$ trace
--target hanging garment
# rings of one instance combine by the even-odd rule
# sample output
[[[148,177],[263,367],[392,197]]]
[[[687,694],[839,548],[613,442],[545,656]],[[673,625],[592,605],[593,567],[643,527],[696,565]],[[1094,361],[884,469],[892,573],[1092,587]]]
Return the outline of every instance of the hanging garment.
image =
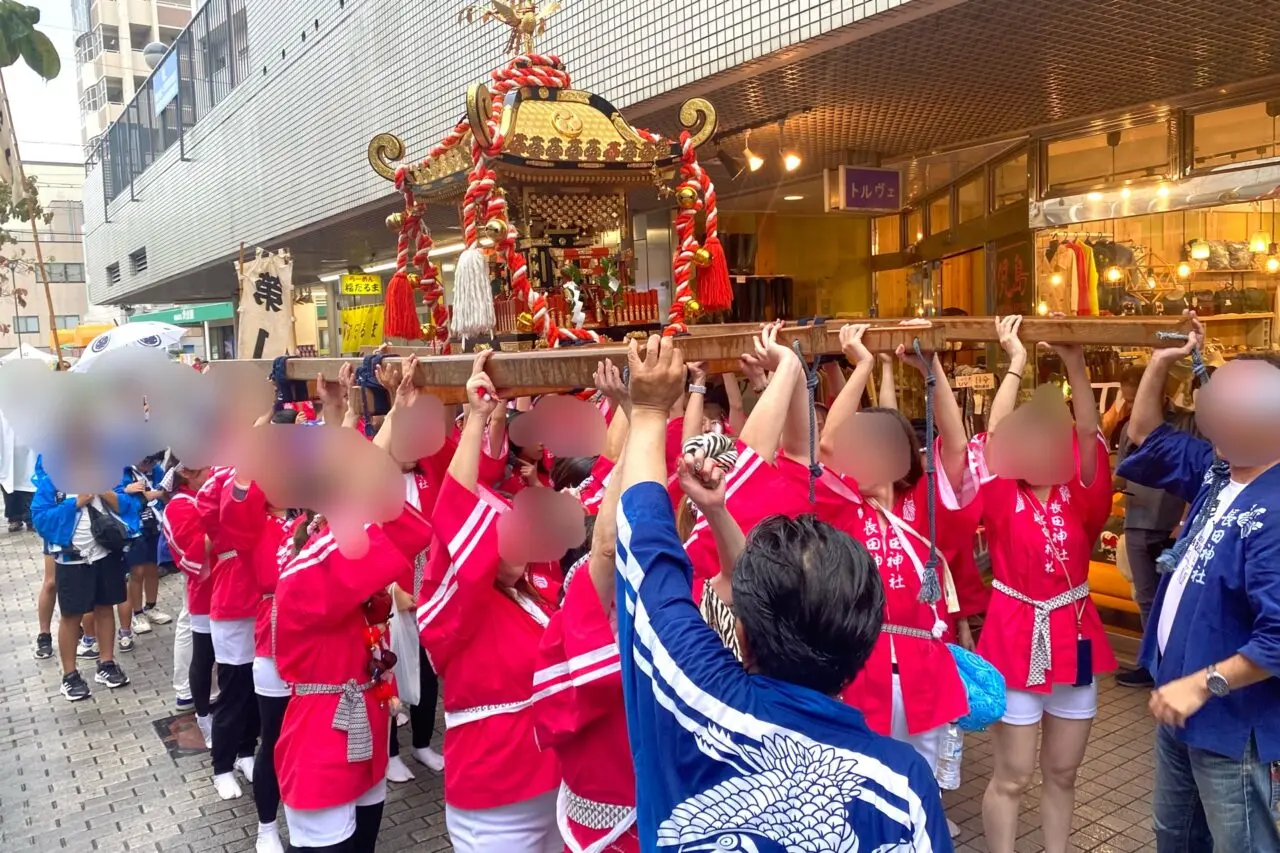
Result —
[[[1051,262],[1053,272],[1058,273],[1056,285],[1051,275],[1042,292],[1042,299],[1046,304],[1050,313],[1060,312],[1067,314],[1075,314],[1078,287],[1077,274],[1077,256],[1069,243],[1058,244]]]

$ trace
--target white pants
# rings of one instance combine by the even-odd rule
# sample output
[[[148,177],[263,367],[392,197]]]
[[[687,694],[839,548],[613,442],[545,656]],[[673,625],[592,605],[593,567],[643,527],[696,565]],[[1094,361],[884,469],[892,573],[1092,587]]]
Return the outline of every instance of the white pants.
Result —
[[[556,790],[532,799],[506,806],[482,810],[462,810],[446,804],[445,811],[446,824],[455,853],[562,853],[564,844],[556,822]]]
[[[940,755],[942,741],[946,728],[945,724],[914,735],[909,734],[899,676],[895,674],[893,678],[893,694],[891,736],[894,740],[910,744],[926,761],[931,772],[936,774],[938,760]]]
[[[353,802],[334,807],[314,810],[299,810],[283,805],[291,845],[309,848],[322,848],[338,844],[354,835],[356,828],[356,807],[361,806],[370,806],[386,801],[386,783],[385,778]]]
[[[1095,679],[1089,686],[1076,686],[1055,683],[1050,694],[1044,694],[1008,689],[1006,693],[1006,711],[1001,721],[1010,725],[1037,725],[1045,713],[1062,719],[1073,720],[1091,720],[1097,715],[1097,683]]]
[[[173,687],[176,697],[183,699],[191,699],[189,679],[189,674],[192,658],[192,632],[190,615],[184,595],[183,606],[175,624],[173,664]]]

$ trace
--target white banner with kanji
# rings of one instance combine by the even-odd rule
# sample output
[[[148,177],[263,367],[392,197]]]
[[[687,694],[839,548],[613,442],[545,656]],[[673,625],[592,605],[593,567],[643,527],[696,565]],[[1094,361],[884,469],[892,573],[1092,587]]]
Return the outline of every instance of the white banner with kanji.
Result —
[[[272,254],[259,249],[254,259],[244,264],[242,269],[237,262],[240,282],[238,320],[237,357],[244,359],[272,359],[293,352],[296,348],[294,326],[292,280],[292,259],[287,249]]]

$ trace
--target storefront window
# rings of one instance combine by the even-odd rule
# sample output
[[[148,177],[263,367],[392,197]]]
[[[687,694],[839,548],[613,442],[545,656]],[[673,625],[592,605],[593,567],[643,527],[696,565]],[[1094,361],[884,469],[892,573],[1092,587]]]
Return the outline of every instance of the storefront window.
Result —
[[[1280,156],[1280,148],[1277,144],[1277,124],[1272,112],[1280,112],[1280,101],[1252,104],[1193,115],[1191,128],[1193,151],[1192,167],[1197,170],[1227,167],[1240,163]]]
[[[946,231],[951,227],[950,206],[950,193],[948,192],[929,200],[929,234],[934,235]]]
[[[956,187],[958,222],[965,222],[982,217],[986,213],[984,181],[980,176]]]
[[[1168,146],[1168,126],[1166,121],[1112,132],[1050,142],[1046,145],[1048,188],[1051,195],[1078,189],[1146,178],[1167,177],[1169,161]]]
[[[875,218],[874,222],[873,237],[874,241],[873,254],[877,255],[894,253],[902,250],[901,227],[901,217],[896,215]]]
[[[918,242],[924,238],[923,227],[923,217],[919,208],[908,211],[907,216],[907,240],[913,243]]]

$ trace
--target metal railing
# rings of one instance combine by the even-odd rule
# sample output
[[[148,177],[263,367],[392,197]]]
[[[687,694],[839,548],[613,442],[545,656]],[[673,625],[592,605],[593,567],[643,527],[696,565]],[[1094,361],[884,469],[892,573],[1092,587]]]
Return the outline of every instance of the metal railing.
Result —
[[[115,122],[101,135],[95,159],[102,163],[104,199],[108,204],[126,191],[132,199],[134,181],[162,154],[176,144],[185,151],[185,133],[227,97],[233,88],[248,77],[248,37],[245,0],[209,0],[194,16]]]

